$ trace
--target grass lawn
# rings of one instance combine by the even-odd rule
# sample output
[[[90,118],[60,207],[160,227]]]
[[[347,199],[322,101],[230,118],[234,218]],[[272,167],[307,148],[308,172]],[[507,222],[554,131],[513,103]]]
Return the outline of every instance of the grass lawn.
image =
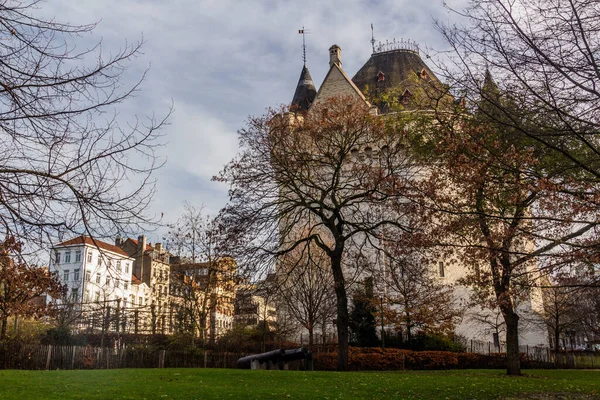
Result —
[[[409,399],[565,399],[600,399],[600,371],[568,370],[526,370],[524,377],[507,377],[499,370],[408,371],[404,372],[346,372],[259,371],[224,369],[123,369],[116,370],[41,371],[0,370],[0,399],[222,399],[386,399],[390,398]]]

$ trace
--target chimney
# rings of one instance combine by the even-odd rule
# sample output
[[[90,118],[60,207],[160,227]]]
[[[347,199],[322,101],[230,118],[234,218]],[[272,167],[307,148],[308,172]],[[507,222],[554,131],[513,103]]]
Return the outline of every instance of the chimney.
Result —
[[[146,248],[146,239],[145,235],[140,235],[138,238],[138,253],[142,256]]]
[[[155,250],[160,253],[162,250],[162,244],[160,243],[156,243],[155,246]]]
[[[117,235],[117,237],[115,239],[115,246],[121,247],[119,246],[121,246],[123,242],[123,238],[119,235]]]
[[[341,55],[341,49],[338,45],[334,44],[334,45],[330,47],[329,52],[330,56],[330,60],[329,64],[331,68],[335,63],[338,67],[342,68]]]
[[[145,235],[139,235],[138,238],[138,247],[135,258],[136,268],[137,275],[142,282],[150,283],[149,280],[145,276],[146,271],[144,269],[144,254],[146,247],[146,239]]]

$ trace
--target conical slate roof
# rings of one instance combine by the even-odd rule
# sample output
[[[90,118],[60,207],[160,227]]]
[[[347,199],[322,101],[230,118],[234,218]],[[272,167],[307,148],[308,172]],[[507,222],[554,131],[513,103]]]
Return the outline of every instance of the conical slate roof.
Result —
[[[370,58],[355,75],[352,80],[359,89],[365,93],[374,94],[384,92],[389,89],[403,86],[406,80],[418,77],[423,78],[423,72],[426,72],[427,78],[439,83],[439,81],[423,61],[417,52],[411,50],[401,49],[394,50],[372,54]]]
[[[317,93],[316,89],[310,74],[306,65],[304,65],[298,82],[292,102],[292,107],[301,110],[307,110],[314,100]]]

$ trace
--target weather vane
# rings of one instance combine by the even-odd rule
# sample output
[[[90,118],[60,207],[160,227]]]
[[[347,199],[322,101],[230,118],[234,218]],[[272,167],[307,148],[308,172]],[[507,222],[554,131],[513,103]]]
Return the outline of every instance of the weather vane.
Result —
[[[302,26],[302,30],[301,28],[298,32],[300,34],[302,34],[303,39],[303,43],[302,47],[303,51],[303,61],[305,65],[306,63],[306,49],[305,34],[306,34],[310,33]]]

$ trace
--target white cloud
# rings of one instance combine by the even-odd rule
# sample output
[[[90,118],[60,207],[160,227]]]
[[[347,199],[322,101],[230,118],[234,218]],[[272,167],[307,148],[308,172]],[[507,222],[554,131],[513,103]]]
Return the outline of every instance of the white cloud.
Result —
[[[121,110],[121,115],[144,114],[153,110],[159,115],[165,113],[172,98],[176,110],[165,132],[168,143],[163,150],[169,164],[158,174],[159,184],[154,208],[157,215],[168,210],[169,220],[179,211],[184,200],[197,204],[204,203],[213,214],[226,200],[226,188],[209,180],[237,152],[236,130],[242,127],[247,115],[261,114],[267,107],[291,101],[301,68],[301,38],[297,31],[303,24],[310,33],[307,37],[308,51],[308,65],[316,85],[320,84],[328,67],[328,48],[335,43],[342,47],[344,68],[351,77],[371,55],[370,24],[374,23],[376,39],[409,38],[421,44],[440,49],[444,48],[443,40],[433,27],[433,18],[449,18],[440,1],[386,0],[373,1],[355,0],[286,2],[273,0],[236,1],[232,0],[183,0],[167,2],[154,0],[55,0],[43,3],[41,11],[59,20],[77,24],[101,20],[93,35],[83,38],[88,44],[103,38],[103,49],[115,51],[128,40],[138,40],[142,34],[146,42],[142,56],[134,61],[126,79],[133,79],[151,63],[152,67],[141,92]],[[462,7],[467,0],[453,0],[451,6]]]

